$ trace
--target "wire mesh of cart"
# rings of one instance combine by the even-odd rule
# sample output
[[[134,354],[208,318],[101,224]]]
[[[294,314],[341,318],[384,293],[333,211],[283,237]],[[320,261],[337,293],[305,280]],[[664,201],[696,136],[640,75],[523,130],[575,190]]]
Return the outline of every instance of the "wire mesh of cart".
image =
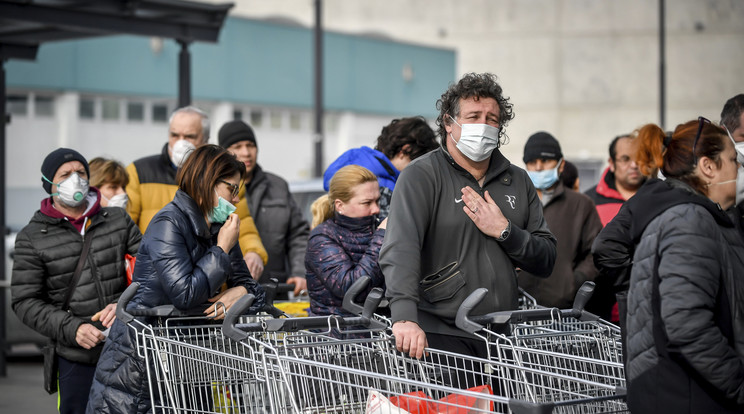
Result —
[[[577,296],[573,309],[563,310],[545,308],[541,309],[494,312],[486,315],[470,316],[472,311],[487,293],[487,289],[477,289],[463,302],[456,317],[456,323],[459,328],[482,339],[487,349],[489,359],[588,380],[624,390],[626,386],[624,368],[620,343],[613,333],[606,330],[606,324],[591,314],[583,311],[583,304],[590,294],[592,285],[587,285]],[[511,329],[512,335],[508,336],[504,334],[504,326]],[[625,409],[625,402],[616,402],[618,409]],[[564,324],[560,318],[572,319]],[[497,331],[494,326],[501,327]]]
[[[359,325],[360,321],[337,316],[268,320],[259,328],[254,324],[234,324],[235,315],[231,310],[223,325],[224,334],[264,357],[263,366],[269,386],[270,399],[277,403],[271,408],[278,413],[412,413],[559,412],[609,412],[623,407],[615,401],[622,396],[616,387],[554,372],[536,369],[505,361],[478,358],[427,348],[427,356],[420,360],[408,357],[397,351],[393,339],[381,332],[363,339],[343,340],[327,335],[328,331],[318,334],[304,329],[314,320],[324,320],[338,329],[345,325]],[[243,298],[232,307],[237,313],[249,298]],[[371,329],[384,325],[372,319]]]

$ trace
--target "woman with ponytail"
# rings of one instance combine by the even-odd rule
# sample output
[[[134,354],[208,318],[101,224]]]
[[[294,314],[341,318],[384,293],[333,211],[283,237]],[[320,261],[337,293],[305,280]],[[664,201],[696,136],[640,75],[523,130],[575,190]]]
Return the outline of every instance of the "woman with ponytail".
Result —
[[[637,161],[643,174],[654,177],[659,170],[667,180],[651,179],[625,204],[616,218],[601,232],[594,245],[595,261],[602,272],[616,273],[618,285],[627,286],[627,314],[621,307],[621,322],[627,318],[624,324],[629,409],[634,412],[741,412],[744,408],[744,301],[744,281],[740,277],[744,264],[744,245],[725,211],[734,204],[738,163],[733,144],[725,130],[702,118],[678,126],[671,135],[651,123],[637,130]]]
[[[372,280],[363,296],[367,294],[372,287],[384,287],[384,278],[377,262],[379,251],[384,237],[387,218],[377,225],[380,193],[377,177],[363,166],[349,165],[338,170],[331,179],[329,185],[329,193],[318,198],[311,206],[313,217],[305,260],[307,286],[310,298],[310,313],[314,315],[349,315],[342,308],[343,297],[350,286],[362,276],[369,276]]]

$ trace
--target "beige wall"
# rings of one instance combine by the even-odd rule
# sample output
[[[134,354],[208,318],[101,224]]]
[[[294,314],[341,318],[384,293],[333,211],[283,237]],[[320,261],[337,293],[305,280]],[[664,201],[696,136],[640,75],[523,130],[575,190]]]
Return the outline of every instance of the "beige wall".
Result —
[[[658,45],[658,2],[650,0],[354,0],[325,0],[323,18],[325,29],[349,33],[366,33],[396,40],[457,49],[457,74],[488,71],[497,74],[514,105],[516,117],[507,130],[512,142],[503,151],[514,162],[520,166],[523,145],[529,135],[538,130],[549,130],[560,140],[569,159],[607,159],[607,145],[612,137],[648,122],[659,122]],[[744,68],[744,0],[667,0],[667,129],[701,114],[717,121],[725,99],[744,91],[742,72]],[[237,0],[232,14],[245,17],[290,19],[306,26],[313,26],[314,0]]]

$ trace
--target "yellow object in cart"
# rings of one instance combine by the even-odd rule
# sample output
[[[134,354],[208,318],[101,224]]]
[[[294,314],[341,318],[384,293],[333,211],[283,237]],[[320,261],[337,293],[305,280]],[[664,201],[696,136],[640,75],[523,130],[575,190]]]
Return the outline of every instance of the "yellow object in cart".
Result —
[[[275,307],[281,310],[288,315],[294,317],[304,317],[308,316],[308,311],[311,304],[307,301],[290,301],[286,302],[278,302],[274,304]]]

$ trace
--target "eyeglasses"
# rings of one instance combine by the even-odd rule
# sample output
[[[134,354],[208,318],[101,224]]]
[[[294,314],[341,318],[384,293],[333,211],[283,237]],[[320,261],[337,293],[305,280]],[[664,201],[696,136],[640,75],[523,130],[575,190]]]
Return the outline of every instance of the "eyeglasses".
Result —
[[[711,124],[711,121],[704,117],[700,116],[698,119],[699,122],[697,131],[693,144],[692,151],[694,163],[692,164],[696,165],[697,163],[696,147],[697,143],[699,140],[705,123],[710,124]]]
[[[239,192],[240,188],[239,184],[233,184],[225,180],[220,179],[217,181],[219,181],[227,185],[230,190],[233,197],[237,197]]]

